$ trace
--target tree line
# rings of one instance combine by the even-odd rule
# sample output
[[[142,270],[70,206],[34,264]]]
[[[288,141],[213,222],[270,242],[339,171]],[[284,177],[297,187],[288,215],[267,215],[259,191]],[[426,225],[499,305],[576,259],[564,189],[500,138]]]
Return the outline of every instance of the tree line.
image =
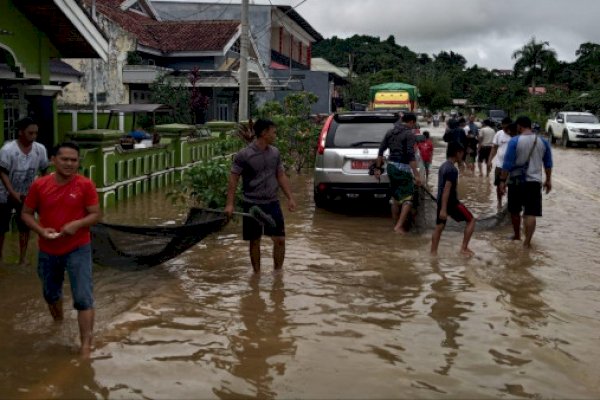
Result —
[[[477,66],[467,67],[467,60],[461,55],[452,51],[442,51],[432,56],[422,53],[415,53],[405,46],[398,45],[392,35],[386,39],[365,35],[355,35],[349,38],[342,39],[335,36],[315,44],[312,53],[314,57],[323,57],[337,66],[350,68],[349,84],[344,88],[344,102],[368,103],[369,86],[397,80],[418,86],[420,93],[419,104],[433,111],[450,108],[453,99],[465,99],[476,108],[501,108],[513,113],[526,111],[533,116],[545,116],[558,109],[589,110],[595,113],[600,112],[600,44],[588,42],[581,44],[576,52],[577,59],[572,62],[559,61],[555,51],[547,41],[540,41],[533,37],[520,48],[514,50],[512,57],[514,64],[512,72],[507,74],[497,70],[490,70]],[[529,89],[536,87],[545,87],[545,93],[532,96]]]

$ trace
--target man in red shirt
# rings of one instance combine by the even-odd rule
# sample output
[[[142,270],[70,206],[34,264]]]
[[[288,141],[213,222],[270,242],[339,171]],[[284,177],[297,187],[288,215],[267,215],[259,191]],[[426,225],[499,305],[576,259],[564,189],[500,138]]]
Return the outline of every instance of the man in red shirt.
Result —
[[[25,200],[22,213],[22,220],[39,235],[38,274],[42,282],[44,298],[48,304],[49,310],[55,321],[63,320],[62,289],[65,269],[68,273],[74,304],[74,308],[78,310],[78,320],[81,342],[81,355],[88,358],[91,353],[94,318],[94,306],[92,272],[91,237],[89,227],[99,222],[101,215],[96,188],[92,181],[78,174],[79,162],[79,148],[74,142],[65,142],[56,146],[52,159],[56,172],[34,181]],[[37,212],[39,221],[33,216]]]

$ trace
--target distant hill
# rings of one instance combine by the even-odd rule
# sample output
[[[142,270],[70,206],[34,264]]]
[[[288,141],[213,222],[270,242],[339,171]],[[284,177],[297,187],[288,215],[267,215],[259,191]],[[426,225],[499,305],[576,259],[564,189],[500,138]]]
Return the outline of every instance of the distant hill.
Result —
[[[358,74],[373,73],[389,69],[394,69],[404,72],[408,69],[413,68],[418,61],[420,55],[412,51],[407,46],[400,46],[396,44],[394,36],[390,36],[385,40],[382,41],[379,37],[375,37],[366,35],[355,35],[349,38],[341,39],[335,36],[331,38],[320,41],[313,46],[312,53],[313,57],[322,57],[338,66],[351,68],[353,72]]]

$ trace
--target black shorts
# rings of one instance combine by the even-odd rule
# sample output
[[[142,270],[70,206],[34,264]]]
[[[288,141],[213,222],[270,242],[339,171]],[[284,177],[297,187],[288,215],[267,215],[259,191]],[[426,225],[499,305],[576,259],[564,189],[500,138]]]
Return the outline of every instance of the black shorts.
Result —
[[[244,212],[248,213],[251,207],[256,206],[260,208],[264,212],[272,217],[276,226],[262,225],[255,218],[243,216],[243,240],[258,240],[263,235],[274,237],[285,237],[285,227],[283,215],[279,201],[275,201],[267,204],[256,204],[244,202],[243,207]]]
[[[464,221],[468,223],[472,221],[474,217],[470,211],[460,202],[453,206],[449,206],[447,212],[449,217],[453,219],[458,222]],[[442,224],[446,224],[447,220],[440,219],[440,212],[441,208],[439,203],[438,205],[436,217],[436,225]]]
[[[542,186],[540,182],[524,182],[526,183],[512,184],[508,184],[508,211],[512,214],[520,214],[523,210],[523,214],[527,216],[542,216]]]
[[[480,148],[478,156],[478,161],[479,163],[488,162],[491,153],[492,147],[490,146],[484,146]]]
[[[494,180],[494,184],[495,186],[499,186],[500,182],[500,178],[502,170],[503,169],[499,167],[495,167]]]
[[[18,231],[24,233],[30,231],[29,227],[22,221],[21,216],[22,207],[22,203],[17,203],[14,201],[10,200],[6,203],[0,203],[0,234],[4,234],[10,230],[10,226],[11,220],[13,214],[13,210],[15,210],[15,220]]]

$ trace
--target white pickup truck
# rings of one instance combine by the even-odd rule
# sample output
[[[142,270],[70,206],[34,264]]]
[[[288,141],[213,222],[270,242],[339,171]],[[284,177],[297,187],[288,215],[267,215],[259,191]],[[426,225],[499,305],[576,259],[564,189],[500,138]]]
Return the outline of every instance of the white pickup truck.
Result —
[[[600,145],[600,122],[596,116],[590,113],[584,112],[558,112],[553,119],[548,120],[546,126],[546,131],[553,144],[559,141],[563,146],[568,147],[577,144],[586,144],[591,143]]]

